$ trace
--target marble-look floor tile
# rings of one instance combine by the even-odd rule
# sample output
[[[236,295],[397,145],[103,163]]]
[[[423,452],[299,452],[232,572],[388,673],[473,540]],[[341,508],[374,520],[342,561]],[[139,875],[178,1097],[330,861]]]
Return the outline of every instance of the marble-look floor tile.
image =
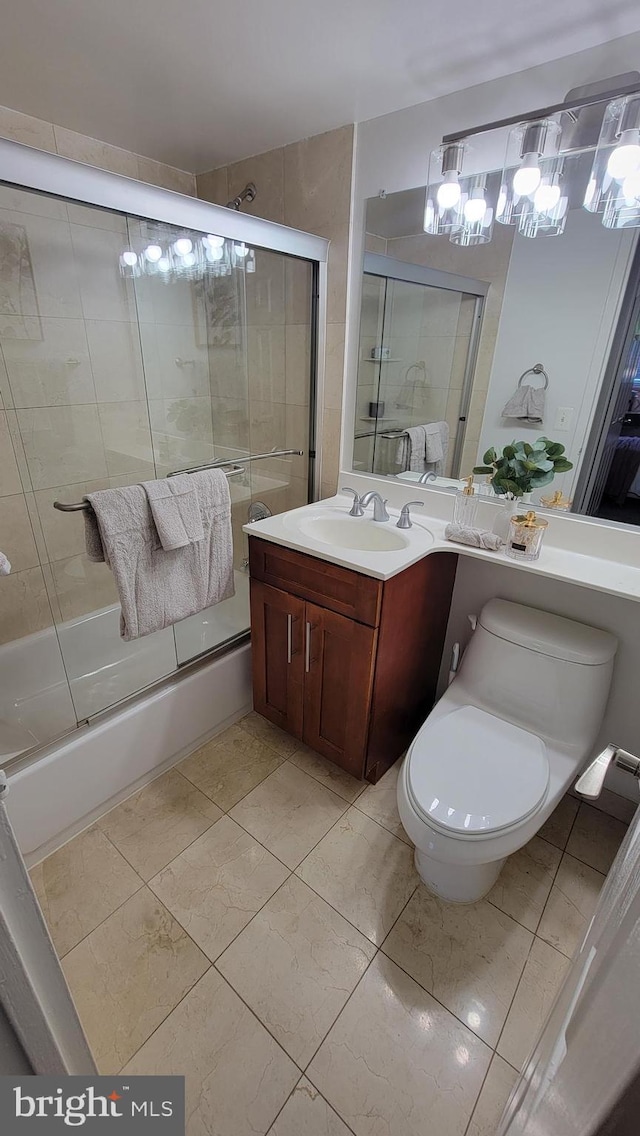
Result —
[[[580,803],[568,794],[563,797],[558,805],[539,831],[537,835],[562,850],[565,849]]]
[[[386,772],[376,785],[369,785],[357,802],[357,807],[372,819],[376,821],[406,843],[412,844],[401,823],[397,807],[397,783],[402,761],[398,761]]]
[[[351,1136],[349,1130],[343,1122],[306,1077],[302,1077],[269,1132],[268,1136]]]
[[[349,997],[375,953],[374,945],[362,935],[300,880],[293,875],[275,894],[218,960],[218,969],[301,1068],[305,1068]]]
[[[309,1067],[308,1076],[331,1105],[358,1136],[423,1136],[426,1129],[441,1136],[463,1136],[491,1057],[490,1049],[393,963],[380,954],[374,960]]]
[[[566,849],[568,853],[600,872],[606,874],[611,866],[628,827],[621,821],[589,805],[581,803]]]
[[[136,873],[101,831],[94,826],[76,837],[31,870],[31,878],[58,954],[62,957],[141,887],[142,882]]]
[[[128,1064],[124,1072],[133,1075],[184,1075],[186,1079],[186,1116],[188,1136],[264,1136],[298,1080],[299,1070],[215,969],[211,968]]]
[[[352,804],[365,790],[367,783],[357,779],[326,758],[315,752],[305,745],[298,743],[298,748],[290,756],[291,762],[321,783],[332,790],[345,800]]]
[[[596,906],[605,878],[603,874],[565,853],[538,927],[538,935],[570,958],[583,938]]]
[[[228,816],[222,818],[149,882],[151,888],[210,959],[215,960],[288,877],[288,869]]]
[[[297,874],[373,942],[380,945],[419,882],[413,864],[413,854],[411,848],[352,806],[338,823],[300,865]]]
[[[494,1054],[489,1070],[473,1113],[466,1136],[496,1136],[501,1116],[518,1078],[518,1073],[497,1054]]]
[[[134,895],[67,955],[63,961],[63,969],[100,1072],[105,1074],[119,1071],[210,966],[209,961],[146,886]]]
[[[527,845],[508,858],[496,883],[487,896],[490,902],[530,930],[535,931],[551,888],[562,854],[559,849],[535,836]]]
[[[222,815],[221,810],[174,768],[111,811],[99,821],[99,826],[146,881],[172,860]]]
[[[178,767],[179,771],[219,806],[222,810],[227,811],[277,768],[284,761],[273,749],[238,725],[234,725],[213,739],[183,761]]]
[[[515,1069],[522,1069],[535,1043],[568,970],[569,962],[565,956],[536,936],[497,1047],[497,1052]]]
[[[325,835],[346,808],[345,801],[287,761],[234,807],[230,815],[275,855],[292,869],[296,867],[313,846]]]
[[[448,904],[434,896],[421,886],[415,892],[383,945],[383,951],[493,1048],[496,1044],[530,951],[534,935],[485,900],[469,905]]]
[[[271,747],[284,759],[289,757],[301,744],[298,739],[284,731],[255,711],[252,711],[238,722],[240,726],[254,737]]]

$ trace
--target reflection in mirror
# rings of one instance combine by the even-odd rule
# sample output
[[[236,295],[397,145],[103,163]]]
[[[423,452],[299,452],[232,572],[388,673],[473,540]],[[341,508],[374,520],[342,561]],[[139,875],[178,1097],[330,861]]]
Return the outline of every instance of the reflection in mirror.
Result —
[[[640,258],[635,256],[636,230],[607,228],[575,202],[570,207],[563,235],[529,240],[510,226],[495,224],[491,242],[466,248],[423,231],[425,187],[368,201],[354,439],[354,469],[416,481],[422,472],[433,470],[444,485],[470,472],[492,447],[499,453],[515,440],[532,444],[543,436],[563,446],[572,469],[556,474],[552,484],[532,494],[534,504],[559,492],[572,501],[572,511],[640,525]],[[412,452],[415,427],[426,427],[427,440],[440,422],[449,428],[449,447],[444,461],[429,462],[418,431],[417,452]]]

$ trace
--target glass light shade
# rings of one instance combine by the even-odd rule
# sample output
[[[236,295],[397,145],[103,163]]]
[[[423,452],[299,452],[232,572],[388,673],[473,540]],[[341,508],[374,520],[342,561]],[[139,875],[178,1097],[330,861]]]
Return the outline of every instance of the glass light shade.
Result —
[[[465,149],[463,144],[443,145],[430,153],[423,230],[432,235],[449,235],[462,224],[461,212],[462,190],[460,179]]]
[[[450,242],[465,247],[487,243],[493,238],[494,204],[498,195],[499,177],[495,174],[477,175],[461,179],[461,195],[458,212],[459,223],[450,233]]]
[[[541,186],[546,185],[545,178],[550,163],[556,159],[559,150],[561,130],[559,122],[551,118],[517,124],[510,132],[508,137],[501,185],[496,208],[496,219],[503,224],[518,224],[522,215],[531,213],[533,199]]]
[[[534,238],[540,235],[561,235],[565,228],[568,210],[569,197],[564,159],[557,158],[541,162],[540,167],[541,178],[538,187],[534,193],[523,198],[518,219],[518,232],[528,238]]]
[[[583,205],[588,211],[602,213],[603,224],[609,228],[640,227],[640,95],[630,95],[612,101],[606,108]]]

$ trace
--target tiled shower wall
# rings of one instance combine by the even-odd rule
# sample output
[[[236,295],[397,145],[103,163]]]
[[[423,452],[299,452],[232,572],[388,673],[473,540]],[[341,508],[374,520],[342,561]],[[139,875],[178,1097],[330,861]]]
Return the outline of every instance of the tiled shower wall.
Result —
[[[250,180],[255,182],[258,192],[255,202],[242,204],[243,211],[325,237],[329,239],[327,335],[322,438],[323,459],[321,492],[324,497],[335,492],[338,476],[346,315],[347,269],[354,131],[350,125],[197,176],[197,196],[222,205],[241,191]],[[295,366],[295,353],[300,351],[303,332],[295,321],[288,330],[285,357],[279,359],[280,377],[275,388],[282,400],[282,413],[295,417],[297,404],[291,402],[288,375]],[[288,295],[291,302],[296,288]],[[294,321],[301,316],[293,314]]]
[[[10,296],[0,288],[0,525],[3,536],[2,549],[12,562],[13,573],[0,582],[0,644],[52,626],[53,619],[67,619],[112,602],[114,595],[110,574],[104,565],[90,565],[83,555],[81,518],[56,514],[51,507],[55,495],[75,500],[88,488],[117,484],[153,470],[150,438],[140,413],[145,395],[139,347],[129,312],[120,295],[97,284],[90,269],[95,257],[117,255],[123,236],[113,229],[119,219],[77,206],[67,207],[54,200],[4,189],[0,203],[0,219],[13,237],[21,228],[28,238],[38,303],[25,301],[19,327],[11,326]],[[0,136],[186,194],[196,193],[193,175],[7,108],[0,108]],[[77,265],[77,272],[59,273],[59,259]]]

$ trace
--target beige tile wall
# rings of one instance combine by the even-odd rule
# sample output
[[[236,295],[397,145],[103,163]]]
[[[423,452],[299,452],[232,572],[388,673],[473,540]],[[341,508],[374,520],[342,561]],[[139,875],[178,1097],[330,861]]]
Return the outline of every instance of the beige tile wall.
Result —
[[[153,472],[153,456],[134,300],[118,273],[104,274],[104,263],[117,264],[123,233],[124,220],[110,214],[3,187],[0,192],[0,239],[3,267],[0,277],[0,547],[13,563],[12,575],[0,579],[0,644],[52,626],[53,619],[68,619],[113,602],[115,595],[111,574],[104,565],[90,565],[83,553],[82,518],[53,512],[54,497],[77,501],[88,490],[118,484]],[[195,194],[194,175],[0,106],[0,136],[187,194]],[[164,349],[186,356],[183,332],[151,323],[156,333],[174,339]],[[27,249],[30,264],[18,283],[8,266],[14,252]],[[158,376],[158,401],[168,414],[163,401],[162,374]]]
[[[347,264],[354,132],[351,125],[197,176],[198,196],[222,205],[243,189],[248,181],[256,182],[258,193],[253,203],[243,205],[243,211],[320,235],[330,240],[328,275],[328,319],[322,442],[323,458],[322,496],[335,492],[338,474],[346,313]],[[288,409],[285,428],[289,440],[299,438],[302,421],[298,390],[301,371],[298,361],[305,349],[304,339],[307,332],[308,297],[293,277],[295,266],[289,265],[284,278],[285,314],[285,402]],[[282,394],[281,372],[276,361],[282,345],[279,332],[272,330],[278,321],[273,320],[269,336],[263,331],[253,337],[255,351],[261,351],[266,359],[265,381],[275,384],[275,394]],[[266,422],[258,407],[252,415],[251,447],[282,428],[275,405],[271,422]],[[300,483],[295,490],[301,495],[304,487]],[[249,323],[256,322],[249,311]]]

